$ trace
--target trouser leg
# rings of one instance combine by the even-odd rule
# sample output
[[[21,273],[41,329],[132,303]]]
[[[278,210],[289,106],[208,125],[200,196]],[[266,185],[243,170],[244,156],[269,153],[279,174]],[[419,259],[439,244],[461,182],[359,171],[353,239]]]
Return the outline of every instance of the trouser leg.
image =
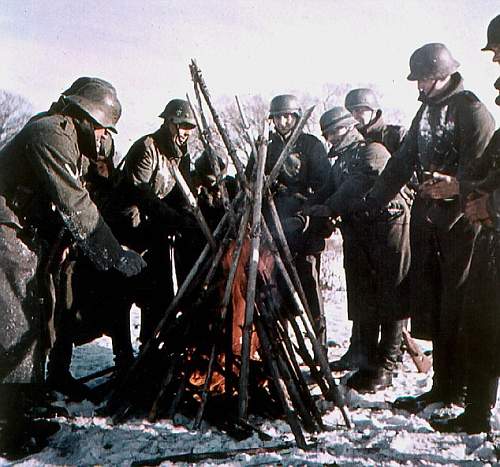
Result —
[[[440,309],[436,319],[437,324],[433,338],[433,354],[434,378],[451,398],[462,395],[467,382],[466,347],[467,343],[464,325],[464,308],[465,290],[469,273],[476,231],[462,219],[449,232],[443,233],[438,232],[439,254],[443,288],[441,295]]]
[[[303,256],[298,256],[296,260],[296,266],[309,306],[312,315],[314,328],[317,336],[322,345],[326,345],[326,322],[324,314],[323,301],[319,285],[319,277],[320,255],[307,255]]]
[[[381,324],[381,335],[378,349],[380,365],[389,370],[394,369],[399,359],[401,352],[401,348],[402,334],[405,323],[406,320],[397,320],[393,321],[385,322]]]

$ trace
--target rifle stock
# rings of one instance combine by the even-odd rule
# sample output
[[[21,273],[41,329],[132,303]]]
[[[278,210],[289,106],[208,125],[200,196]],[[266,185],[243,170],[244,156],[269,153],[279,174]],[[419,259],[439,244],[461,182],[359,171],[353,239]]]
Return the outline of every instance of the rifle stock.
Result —
[[[420,373],[427,373],[432,366],[432,362],[430,358],[425,355],[407,330],[403,328],[403,337],[407,350],[411,357],[416,367]]]

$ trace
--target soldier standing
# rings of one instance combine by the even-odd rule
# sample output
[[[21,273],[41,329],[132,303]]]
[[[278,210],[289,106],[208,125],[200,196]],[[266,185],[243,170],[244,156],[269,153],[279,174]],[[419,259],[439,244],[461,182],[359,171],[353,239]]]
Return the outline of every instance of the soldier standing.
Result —
[[[359,88],[349,91],[345,98],[345,106],[358,122],[357,129],[363,136],[366,142],[377,142],[384,145],[391,155],[398,150],[406,133],[405,128],[401,126],[386,124],[383,117],[383,113],[376,96],[372,89],[365,88]],[[359,335],[359,322],[353,321],[351,336],[351,340],[348,351],[337,361],[331,363],[331,369],[336,371],[349,370],[357,368],[360,356]],[[410,205],[413,197],[410,189],[406,188],[402,193]]]
[[[171,195],[176,183],[169,167],[170,163],[177,166],[184,177],[189,181],[190,171],[190,158],[187,147],[188,139],[195,126],[195,120],[188,102],[180,99],[173,99],[166,106],[164,110],[159,116],[165,121],[156,132],[142,137],[132,145],[125,158],[123,169],[123,177],[117,191],[118,200],[112,208],[119,214],[114,221],[123,233],[123,242],[142,251],[147,250],[144,256],[149,266],[138,279],[136,303],[141,309],[141,330],[140,339],[143,346],[151,336],[173,297],[173,236],[183,230],[195,228],[196,224],[192,216],[182,208],[183,204],[179,195],[174,203],[167,195]]]
[[[358,122],[358,129],[365,139],[366,142],[377,142],[383,144],[392,156],[399,148],[406,133],[405,127],[398,125],[386,124],[383,117],[383,113],[376,96],[372,89],[365,88],[360,88],[349,91],[345,98],[345,106]]]
[[[320,122],[324,137],[332,145],[329,155],[335,162],[331,169],[328,182],[310,201],[318,204],[305,209],[304,214],[314,217],[342,217],[341,230],[343,238],[344,266],[346,273],[349,318],[358,324],[359,340],[359,371],[348,379],[348,386],[360,392],[373,392],[392,385],[392,374],[398,359],[402,334],[402,323],[408,308],[403,304],[407,296],[405,278],[409,268],[408,207],[400,194],[396,196],[389,209],[381,210],[376,217],[368,221],[364,219],[358,220],[349,216],[351,203],[361,200],[371,187],[391,156],[381,143],[367,143],[356,127],[357,122],[344,107],[335,107],[322,115]]]
[[[50,312],[50,271],[59,262],[63,245],[59,245],[62,234],[67,231],[99,271],[115,269],[128,276],[136,274],[145,266],[143,259],[135,252],[122,249],[92,201],[81,179],[91,160],[96,160],[99,142],[109,131],[113,131],[121,113],[121,106],[111,85],[89,82],[75,93],[65,98],[66,104],[60,112],[35,119],[28,123],[0,153],[0,244],[2,249],[0,267],[1,320],[3,324],[0,334],[1,351],[0,396],[3,422],[1,443],[3,451],[12,456],[21,456],[43,448],[47,436],[58,428],[58,424],[32,420],[29,412],[42,398],[45,352],[47,345],[47,325]]]
[[[500,64],[500,14],[491,21],[488,27],[487,36],[487,42],[486,46],[481,51],[490,51],[494,53],[492,61]]]
[[[362,209],[366,212],[387,204],[398,190],[408,182],[416,170],[420,184],[418,196],[412,206],[410,231],[412,258],[410,274],[412,333],[428,339],[430,329],[433,346],[434,379],[432,389],[420,396],[398,398],[394,407],[418,411],[430,403],[439,402],[462,402],[466,377],[462,326],[464,291],[477,230],[462,214],[459,196],[460,183],[466,178],[471,162],[481,156],[493,132],[494,122],[486,108],[473,93],[464,90],[462,77],[457,71],[459,65],[444,44],[430,43],[416,50],[411,56],[409,81],[417,81],[422,104],[399,151],[393,156],[365,201],[353,209]]]
[[[324,239],[319,242],[309,235],[302,235],[305,225],[302,219],[297,216],[306,200],[326,182],[330,166],[324,146],[315,136],[301,132],[279,175],[274,189],[276,206],[291,248],[295,256],[295,263],[313,317],[316,334],[322,343],[326,345],[326,325],[321,294],[319,287],[320,255],[324,247]],[[272,134],[269,142],[266,163],[266,173],[270,173],[299,120],[302,113],[301,108],[296,97],[292,95],[278,95],[271,100],[269,115],[273,122],[275,130]]]
[[[468,340],[467,366],[469,370],[465,411],[456,418],[431,421],[432,426],[439,431],[477,433],[491,431],[491,408],[495,406],[500,372],[500,359],[498,351],[500,344],[500,295],[499,291],[500,275],[500,252],[499,247],[500,221],[500,131],[497,129],[471,177],[471,182],[461,187],[461,194],[464,198],[465,214],[469,221],[482,226],[475,244],[465,302],[465,328]],[[500,15],[491,21],[488,30],[488,44],[483,50],[491,50],[495,52],[495,61],[500,64]],[[500,77],[494,84],[499,93],[495,101],[500,107]]]

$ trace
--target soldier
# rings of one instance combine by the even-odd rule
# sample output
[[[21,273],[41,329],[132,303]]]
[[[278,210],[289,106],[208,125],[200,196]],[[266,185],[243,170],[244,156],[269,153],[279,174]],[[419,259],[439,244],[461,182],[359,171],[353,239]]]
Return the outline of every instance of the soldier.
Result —
[[[349,216],[349,208],[352,202],[362,199],[371,187],[391,155],[381,143],[367,143],[356,127],[357,122],[344,107],[334,107],[322,115],[320,123],[324,137],[332,145],[329,155],[335,162],[331,169],[328,182],[308,203],[322,203],[305,209],[304,214],[314,217],[342,217],[341,230],[343,238],[344,260],[347,286],[349,318],[358,324],[360,353],[359,371],[349,378],[347,385],[360,392],[373,392],[392,385],[392,373],[397,363],[402,335],[402,321],[408,308],[403,304],[406,296],[405,279],[409,267],[408,208],[401,194],[396,196],[389,209],[382,210],[371,222],[359,221]]]
[[[306,200],[326,182],[327,177],[330,166],[324,146],[316,137],[310,134],[301,133],[298,138],[279,175],[274,189],[276,206],[292,250],[296,255],[295,262],[313,318],[316,334],[322,343],[326,345],[326,324],[324,316],[323,303],[319,286],[320,254],[324,247],[323,237],[319,243],[309,235],[302,235],[305,226],[302,219],[297,216]],[[273,122],[275,130],[272,134],[269,142],[266,163],[266,173],[270,173],[287,141],[291,135],[302,113],[301,108],[296,97],[292,95],[278,95],[271,100],[269,115]]]
[[[486,46],[481,50],[485,51],[492,51],[494,54],[492,61],[500,64],[500,14],[491,21],[488,27],[487,36],[487,42]]]
[[[49,273],[58,263],[65,245],[59,243],[66,231],[99,270],[115,269],[128,276],[136,274],[145,266],[143,259],[133,251],[122,249],[92,201],[81,179],[91,161],[97,157],[97,146],[108,131],[113,131],[121,113],[121,107],[112,86],[90,81],[76,93],[65,98],[67,105],[55,114],[42,116],[28,123],[0,153],[0,244],[2,248],[0,283],[2,305],[0,311],[3,326],[0,335],[1,353],[0,395],[3,422],[2,437],[2,450],[13,456],[20,456],[43,448],[47,436],[59,427],[54,423],[48,425],[31,419],[30,411],[43,397],[44,351],[47,344],[47,326],[50,304]]]
[[[366,142],[377,142],[383,144],[391,155],[398,150],[405,135],[406,131],[404,127],[397,125],[391,125],[385,124],[382,114],[382,110],[375,94],[371,89],[365,88],[360,88],[349,91],[345,98],[345,106],[358,122],[357,129],[363,136]],[[359,340],[359,322],[353,321],[351,336],[351,340],[348,351],[337,361],[331,363],[331,369],[338,371],[353,369],[357,367],[360,355]],[[410,205],[413,197],[410,187],[402,191],[407,201]]]
[[[387,204],[416,171],[420,184],[418,195],[412,207],[410,231],[412,258],[410,274],[412,333],[422,332],[422,321],[432,332],[434,377],[432,390],[415,397],[405,397],[395,400],[395,407],[418,411],[430,403],[439,402],[462,402],[466,377],[462,325],[464,292],[477,230],[462,214],[458,195],[460,185],[467,176],[470,163],[481,156],[493,132],[494,122],[486,108],[473,93],[464,90],[462,77],[457,71],[459,64],[443,44],[431,43],[416,50],[411,56],[409,81],[417,81],[422,104],[399,151],[393,156],[365,201],[352,209],[367,212]]]
[[[477,433],[491,431],[491,408],[495,406],[500,370],[500,361],[498,350],[500,343],[500,317],[498,311],[500,307],[500,296],[498,286],[500,279],[500,253],[499,249],[500,217],[500,130],[497,129],[471,177],[471,183],[462,183],[461,192],[465,206],[465,215],[472,223],[481,224],[481,229],[475,244],[471,266],[469,284],[466,294],[466,329],[468,340],[468,366],[469,371],[465,411],[456,418],[431,421],[432,426],[439,431]],[[488,28],[488,44],[483,50],[491,50],[495,52],[494,60],[500,64],[500,15],[492,20]],[[494,84],[499,93],[495,101],[500,107],[500,77]]]
[[[169,164],[175,164],[189,183],[190,175],[190,159],[187,147],[188,139],[195,126],[195,120],[188,102],[180,99],[173,99],[166,106],[164,110],[159,116],[165,121],[155,133],[144,136],[134,143],[125,157],[122,180],[116,192],[120,198],[112,208],[122,212],[114,221],[124,233],[123,241],[132,247],[147,251],[145,258],[149,266],[138,280],[138,294],[136,302],[141,309],[141,329],[140,340],[143,345],[147,342],[164,313],[174,294],[172,262],[173,254],[173,236],[182,230],[193,229],[196,225],[192,216],[182,208],[183,204],[178,195],[176,201],[168,200],[167,195],[172,196],[175,185],[175,180],[170,171]],[[179,269],[183,265],[178,261]]]
[[[375,94],[371,89],[364,88],[352,89],[346,96],[345,101],[345,106],[358,122],[358,129],[365,139],[366,142],[378,142],[384,145],[392,156],[398,150],[406,133],[405,127],[387,124],[384,121],[381,109]]]
[[[127,360],[128,365],[132,356],[129,326],[125,316],[117,317],[113,312],[113,306],[121,297],[115,293],[110,293],[113,284],[121,284],[125,279],[118,271],[98,271],[90,260],[80,253],[77,248],[72,248],[54,278],[56,299],[54,313],[55,340],[50,353],[48,367],[47,386],[51,389],[57,390],[76,399],[91,397],[91,393],[86,386],[73,378],[70,372],[70,367],[73,343],[78,341],[78,330],[84,323],[85,334],[89,335],[88,324],[88,313],[94,318],[94,326],[102,330],[104,321],[108,321],[112,327],[123,324],[123,329],[118,332],[107,331],[113,339],[113,347],[119,361]],[[110,176],[113,169],[114,143],[110,133],[100,139],[97,157],[89,161],[89,168],[82,180],[92,199],[102,214],[103,202],[108,199],[111,188]],[[116,93],[115,89],[104,80],[92,77],[80,77],[67,89],[62,94],[58,101],[52,103],[49,110],[36,115],[31,119],[32,122],[41,118],[61,112],[67,105],[66,97],[77,93],[81,88],[89,83],[96,83],[108,88],[111,92]],[[95,313],[93,309],[106,310],[105,316]],[[105,296],[110,298],[109,303],[105,303]],[[89,304],[82,308],[82,301]],[[120,358],[127,352],[127,359]]]

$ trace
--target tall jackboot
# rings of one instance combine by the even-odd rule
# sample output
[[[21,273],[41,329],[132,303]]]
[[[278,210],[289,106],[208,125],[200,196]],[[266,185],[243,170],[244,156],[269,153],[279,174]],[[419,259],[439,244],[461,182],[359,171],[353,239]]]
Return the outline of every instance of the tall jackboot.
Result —
[[[49,354],[49,358],[47,368],[47,374],[46,385],[48,389],[60,392],[74,401],[81,401],[85,399],[91,400],[91,391],[86,385],[77,381],[70,372],[70,368],[73,350],[73,345],[74,329],[69,318],[64,323],[62,321],[58,327],[54,344]],[[71,312],[67,311],[69,317]]]
[[[491,431],[491,409],[495,405],[498,386],[498,378],[495,376],[491,376],[486,373],[481,374],[479,372],[469,381],[467,396],[467,400],[464,412],[455,418],[444,420],[440,419],[432,420],[431,418],[430,424],[436,431],[452,433],[457,433],[464,432],[470,434],[486,433]]]
[[[57,432],[61,428],[57,422],[33,418],[33,407],[39,398],[40,389],[31,384],[0,384],[0,454],[10,460],[17,460],[40,451],[48,445],[48,438]]]
[[[361,354],[363,357],[360,361],[359,370],[347,380],[347,386],[361,393],[370,392],[375,392],[386,387],[385,382],[380,380],[380,363],[378,353],[379,326],[378,322],[374,321],[372,316],[368,316],[360,321],[360,340]]]
[[[405,320],[396,320],[394,321],[388,321],[381,324],[381,330],[380,341],[378,347],[378,354],[381,367],[392,372],[396,369],[398,361],[400,361],[401,351],[401,344]]]
[[[360,325],[358,320],[353,322],[349,347],[346,353],[338,360],[330,362],[330,369],[333,371],[347,371],[357,369],[359,365],[361,359],[360,330]]]

